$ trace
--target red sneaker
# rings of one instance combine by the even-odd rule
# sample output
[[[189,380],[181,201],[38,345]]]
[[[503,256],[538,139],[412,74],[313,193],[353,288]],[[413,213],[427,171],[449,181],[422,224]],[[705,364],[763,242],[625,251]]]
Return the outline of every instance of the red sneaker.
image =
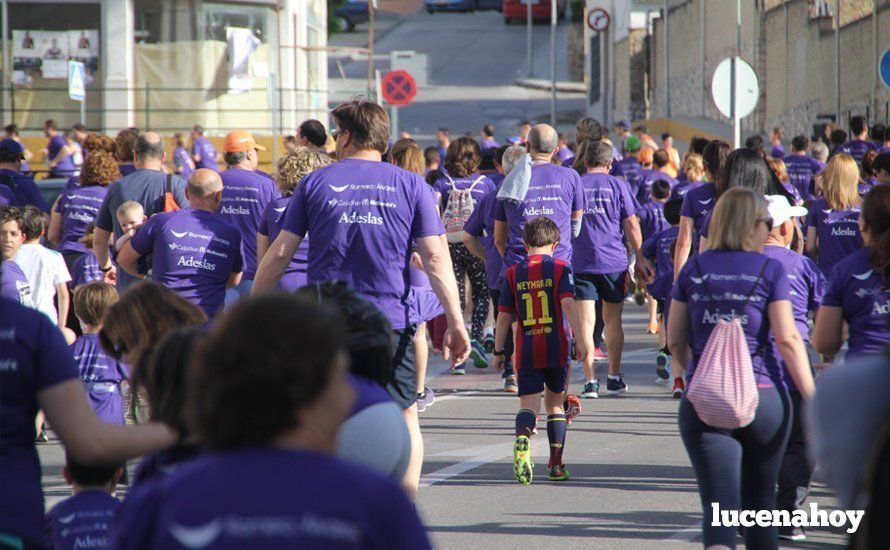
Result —
[[[608,355],[606,351],[601,348],[597,347],[594,350],[594,361],[608,361]]]
[[[564,408],[566,419],[566,425],[569,426],[573,421],[582,411],[582,407],[578,396],[569,393],[564,403]]]
[[[678,399],[682,398],[684,394],[685,390],[685,385],[682,377],[677,377],[674,379],[673,392],[673,398]]]

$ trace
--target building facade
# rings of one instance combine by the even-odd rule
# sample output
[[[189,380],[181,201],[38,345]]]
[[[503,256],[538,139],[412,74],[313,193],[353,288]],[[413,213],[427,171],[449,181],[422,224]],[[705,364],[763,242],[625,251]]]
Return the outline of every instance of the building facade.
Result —
[[[80,104],[68,98],[67,60],[83,60],[86,70],[86,126],[109,133],[133,126],[169,134],[199,124],[211,134],[221,135],[234,128],[244,128],[266,136],[290,132],[305,118],[327,119],[327,6],[324,0],[55,0],[0,0],[3,47],[0,106],[3,123],[16,122],[25,134],[39,131],[46,118],[54,118],[62,128],[81,121]]]

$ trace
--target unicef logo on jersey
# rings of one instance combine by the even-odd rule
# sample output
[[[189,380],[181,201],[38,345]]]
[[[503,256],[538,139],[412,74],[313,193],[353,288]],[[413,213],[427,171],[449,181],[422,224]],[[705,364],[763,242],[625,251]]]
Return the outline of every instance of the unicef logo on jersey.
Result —
[[[724,313],[717,311],[711,312],[706,308],[701,321],[705,324],[715,325],[722,320],[729,322],[737,318],[742,325],[747,325],[749,319],[747,314],[738,314],[734,308],[728,313]]]

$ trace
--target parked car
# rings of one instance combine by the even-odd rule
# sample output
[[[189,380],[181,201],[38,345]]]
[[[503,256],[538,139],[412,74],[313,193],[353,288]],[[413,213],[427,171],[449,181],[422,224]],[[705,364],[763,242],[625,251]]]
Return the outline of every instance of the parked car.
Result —
[[[363,23],[369,21],[369,9],[367,0],[346,0],[345,4],[341,6],[334,11],[334,15],[344,20],[346,23],[348,31],[352,31],[357,24]]]
[[[425,5],[427,12],[431,14],[437,11],[451,11],[472,12],[477,9],[477,0],[425,0]]]
[[[503,0],[503,4],[502,9],[505,23],[509,24],[513,22],[525,22],[527,17],[527,5],[519,0]],[[539,0],[536,4],[532,3],[532,17],[533,21],[549,21],[551,14],[551,0]],[[567,0],[557,0],[557,16],[559,20],[564,19],[567,8]]]

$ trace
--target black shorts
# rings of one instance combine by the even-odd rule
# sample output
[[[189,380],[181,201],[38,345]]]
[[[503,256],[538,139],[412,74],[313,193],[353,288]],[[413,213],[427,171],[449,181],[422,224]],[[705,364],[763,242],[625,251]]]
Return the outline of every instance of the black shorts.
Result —
[[[554,393],[563,393],[566,389],[568,371],[568,367],[562,367],[560,368],[526,369],[517,369],[518,395],[520,396],[536,394],[543,392],[545,387]]]
[[[666,304],[665,300],[659,300],[656,300],[657,308],[657,314],[660,315],[664,315],[665,311]]]
[[[621,303],[625,298],[627,293],[628,275],[626,270],[621,272],[608,274],[575,274],[575,300],[584,300],[603,301],[609,303]]]
[[[393,380],[387,385],[386,390],[400,408],[404,410],[409,408],[416,402],[417,384],[417,374],[415,356],[416,352],[414,338],[417,329],[417,325],[409,325],[403,329],[393,330],[391,338],[393,354],[392,360],[394,369]]]

